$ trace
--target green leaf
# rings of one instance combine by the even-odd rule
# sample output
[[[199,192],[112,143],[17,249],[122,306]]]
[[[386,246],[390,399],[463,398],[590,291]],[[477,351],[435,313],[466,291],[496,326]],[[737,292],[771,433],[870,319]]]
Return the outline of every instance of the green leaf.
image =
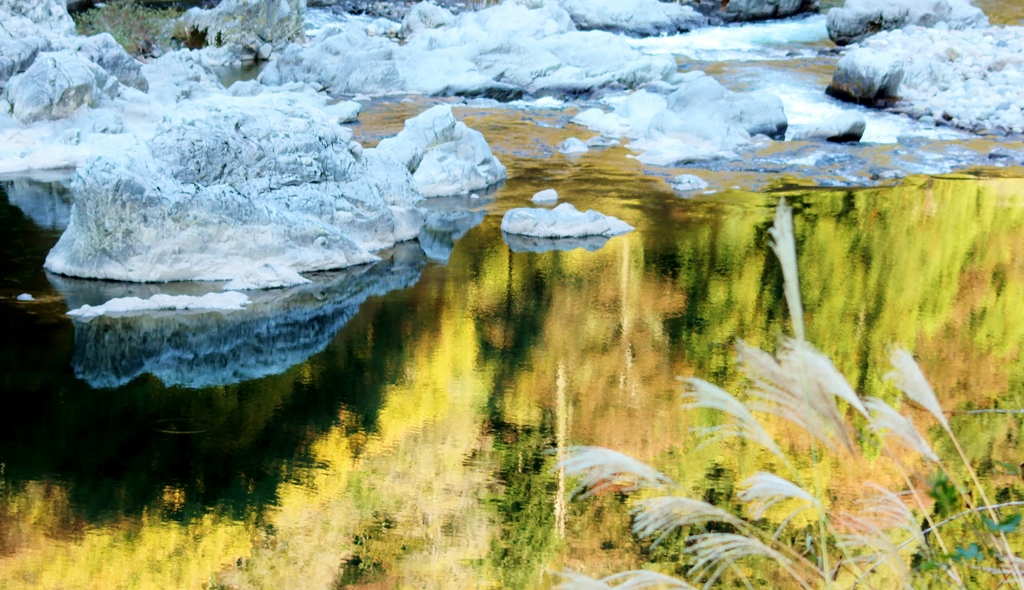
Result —
[[[1002,461],[996,461],[995,464],[1003,469],[1008,474],[1020,476],[1021,474],[1021,470],[1019,466],[1013,463]]]
[[[958,511],[960,504],[959,494],[955,486],[942,471],[938,471],[928,481],[930,488],[928,493],[935,501],[935,515],[941,517],[950,515]]]
[[[983,515],[982,520],[986,527],[992,532],[1013,533],[1018,527],[1022,520],[1022,514],[1016,514],[1003,519],[998,523],[996,523],[987,517]]]
[[[973,560],[982,561],[984,557],[980,548],[976,543],[972,543],[969,547],[965,548],[957,546],[955,554],[950,557],[955,561],[960,562],[967,560]]]

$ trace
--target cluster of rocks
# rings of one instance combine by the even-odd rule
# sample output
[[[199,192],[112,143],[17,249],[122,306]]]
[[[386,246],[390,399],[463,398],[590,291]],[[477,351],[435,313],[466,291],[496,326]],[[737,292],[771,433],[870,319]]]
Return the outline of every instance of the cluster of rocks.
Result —
[[[820,0],[693,0],[683,3],[655,0],[643,0],[631,2],[620,2],[613,0],[549,0],[557,3],[568,12],[580,30],[601,30],[639,36],[687,31],[700,26],[737,22],[766,20],[791,17],[799,14],[819,12]],[[417,5],[417,1],[389,0],[307,0],[310,7],[327,7],[350,14],[365,15],[399,21],[403,20],[411,8]],[[437,5],[457,14],[475,9],[474,4],[463,0],[429,0]]]
[[[1024,128],[1024,94],[1020,91],[1024,78],[1024,27],[985,28],[954,31],[938,25],[931,29],[912,27],[879,34],[867,39],[840,59],[829,89],[830,93],[845,99],[868,104],[893,103],[904,112],[922,120],[976,131],[993,130],[1021,133]]]
[[[989,22],[984,12],[970,4],[969,0],[846,0],[844,6],[831,9],[827,16],[827,28],[831,40],[841,46],[855,43],[880,32],[900,29],[908,26],[933,27],[942,22],[947,29],[958,30],[988,26]]]
[[[578,31],[569,13],[553,2],[536,2],[532,0],[508,0],[502,4],[479,11],[455,15],[446,9],[424,2],[412,7],[402,24],[403,44],[378,36],[371,36],[356,22],[325,27],[307,47],[292,43],[271,62],[259,77],[263,84],[274,85],[297,81],[314,84],[333,94],[358,93],[376,94],[391,93],[478,96],[508,100],[527,94],[540,95],[580,95],[615,84],[630,89],[651,81],[672,82],[677,76],[677,67],[671,56],[644,56],[619,35],[600,31]]]
[[[588,109],[577,115],[573,121],[609,138],[626,137],[633,140],[627,147],[643,151],[636,159],[647,164],[669,166],[721,158],[736,158],[736,150],[750,143],[754,136],[763,136],[778,140],[785,139],[788,124],[781,100],[772,94],[763,92],[742,93],[729,91],[713,78],[701,72],[686,73],[683,82],[666,96],[644,90],[633,93],[612,111],[607,113],[598,108]]]
[[[281,49],[290,42],[303,41],[306,10],[306,0],[222,0],[215,8],[207,9],[197,7],[189,9],[181,18],[183,26],[190,38],[203,41],[206,46],[227,48],[242,59],[268,59],[274,50]]]
[[[458,188],[503,180],[504,170],[478,136],[454,120],[448,106],[432,108],[409,123],[402,138],[365,151],[329,109],[318,108],[296,87],[280,93],[254,87],[241,96],[217,96],[185,103],[168,114],[143,150],[94,158],[77,171],[72,187],[75,205],[68,228],[46,259],[45,267],[53,273],[80,277],[133,281],[230,280],[231,289],[279,287],[307,282],[297,273],[341,268],[378,260],[372,253],[418,237],[426,214],[417,204],[423,197],[415,176],[420,167],[429,166],[425,189],[433,194],[449,194]],[[438,175],[446,179],[438,192]]]
[[[74,35],[74,24],[61,0],[43,0],[35,3],[16,0],[0,0],[0,89],[10,111],[16,119],[24,123],[66,117],[83,104],[95,106],[103,95],[117,96],[123,87],[131,87],[146,92],[149,84],[141,71],[141,64],[133,58],[108,34],[80,37]]]

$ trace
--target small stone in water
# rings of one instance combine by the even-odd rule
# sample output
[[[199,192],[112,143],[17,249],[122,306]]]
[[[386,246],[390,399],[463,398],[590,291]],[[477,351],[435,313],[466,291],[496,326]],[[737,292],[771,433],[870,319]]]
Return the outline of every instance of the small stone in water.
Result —
[[[558,198],[557,192],[553,189],[545,189],[535,194],[531,200],[536,203],[550,203],[557,202]]]
[[[684,174],[674,178],[671,182],[671,185],[674,190],[682,192],[701,190],[707,188],[708,184],[707,182],[697,176],[689,174]]]
[[[479,199],[480,197],[478,194],[474,193],[473,192],[470,196],[471,199]]]
[[[589,151],[589,147],[577,138],[571,137],[558,146],[558,151],[563,154],[577,154]]]
[[[26,293],[22,293],[24,294],[21,294],[16,297],[17,301],[24,301],[22,302],[34,301],[34,297],[30,294]]]

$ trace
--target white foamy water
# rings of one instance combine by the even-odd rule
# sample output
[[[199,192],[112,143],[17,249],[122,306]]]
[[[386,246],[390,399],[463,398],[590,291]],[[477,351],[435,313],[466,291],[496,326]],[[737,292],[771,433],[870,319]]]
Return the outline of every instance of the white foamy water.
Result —
[[[646,54],[672,54],[694,60],[707,61],[747,61],[796,57],[808,57],[817,55],[817,47],[800,47],[800,45],[819,44],[828,41],[825,15],[815,15],[810,17],[724,27],[709,27],[682,34],[631,40],[632,45]]]
[[[901,137],[918,137],[937,140],[963,139],[969,136],[963,132],[944,127],[926,126],[908,117],[862,107],[834,99],[825,94],[824,89],[810,81],[804,84],[800,76],[790,76],[786,82],[774,84],[769,83],[756,89],[773,93],[782,100],[790,126],[806,125],[819,122],[846,111],[856,111],[863,115],[867,124],[862,143],[896,144]]]

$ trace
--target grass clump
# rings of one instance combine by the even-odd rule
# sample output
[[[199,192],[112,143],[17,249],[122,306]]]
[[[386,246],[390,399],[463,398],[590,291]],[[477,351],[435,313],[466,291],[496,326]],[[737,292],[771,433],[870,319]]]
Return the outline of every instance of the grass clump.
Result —
[[[75,16],[78,34],[93,35],[106,32],[111,34],[117,42],[125,48],[127,52],[136,57],[157,57],[175,45],[174,35],[176,19],[182,15],[181,10],[171,8],[165,9],[148,8],[135,0],[112,0],[103,5],[86,11]]]
[[[633,533],[656,544],[677,533],[686,540],[681,561],[688,566],[686,577],[675,578],[647,570],[634,570],[596,579],[571,571],[563,572],[562,589],[605,589],[747,587],[761,584],[749,574],[768,571],[784,587],[808,589],[899,588],[1024,588],[1024,566],[1009,539],[1022,528],[1021,501],[992,502],[955,433],[933,389],[911,353],[896,346],[887,353],[893,369],[885,378],[894,385],[895,401],[859,395],[827,356],[806,341],[791,209],[782,201],[777,210],[770,243],[783,271],[784,289],[794,337],[782,339],[774,355],[741,342],[737,346],[737,360],[746,377],[746,388],[737,396],[701,379],[687,379],[683,410],[715,413],[722,417],[719,425],[697,429],[706,442],[733,438],[765,450],[771,466],[746,479],[727,505],[744,506],[745,518],[707,501],[688,497],[679,485],[650,466],[616,452],[594,447],[573,447],[560,459],[558,467],[582,480],[577,492],[583,497],[607,489],[638,490],[642,499],[633,506]],[[830,497],[822,471],[826,460],[871,457],[878,449],[893,462],[904,483],[897,491],[862,480],[858,507],[853,513],[835,514],[827,509]],[[898,446],[917,456],[932,476],[923,485],[903,463]],[[765,418],[786,423],[801,442],[798,450],[765,427]],[[912,407],[932,422],[933,441],[918,430],[908,410]]]

